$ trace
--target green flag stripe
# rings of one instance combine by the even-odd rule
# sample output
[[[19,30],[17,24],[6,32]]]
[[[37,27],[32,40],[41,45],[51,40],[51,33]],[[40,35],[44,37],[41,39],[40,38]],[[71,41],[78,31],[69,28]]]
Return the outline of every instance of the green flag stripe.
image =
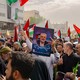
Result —
[[[13,3],[17,2],[19,0],[12,0]]]
[[[16,8],[15,11],[15,20],[18,19],[18,8]]]
[[[31,35],[33,35],[34,31],[32,31],[28,33]]]
[[[10,5],[18,1],[19,0],[7,0],[7,3]]]
[[[80,34],[77,35],[80,37]]]
[[[12,3],[12,1],[11,0],[7,0],[7,2],[10,6]]]

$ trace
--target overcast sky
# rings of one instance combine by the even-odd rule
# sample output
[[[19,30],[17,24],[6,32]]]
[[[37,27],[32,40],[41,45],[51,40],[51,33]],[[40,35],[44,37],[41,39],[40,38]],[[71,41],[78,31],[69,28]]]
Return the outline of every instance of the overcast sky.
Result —
[[[67,21],[69,22],[69,26],[72,27],[73,24],[75,24],[80,27],[80,0],[29,0],[25,5],[25,9],[26,11],[31,10],[37,10],[41,13],[39,14],[52,22],[50,23],[63,23]]]

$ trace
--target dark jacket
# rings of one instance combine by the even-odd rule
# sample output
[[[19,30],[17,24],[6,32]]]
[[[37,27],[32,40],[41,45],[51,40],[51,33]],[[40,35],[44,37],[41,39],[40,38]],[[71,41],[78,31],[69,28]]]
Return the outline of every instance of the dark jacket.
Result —
[[[0,75],[5,75],[6,66],[4,62],[1,58],[0,56]]]
[[[39,60],[35,60],[35,63],[33,71],[31,76],[31,80],[51,80],[50,77],[48,70],[45,63],[43,61]]]
[[[69,57],[66,53],[62,58],[63,58],[63,65],[61,65],[62,70],[61,68],[62,72],[66,73],[67,72],[73,72],[73,68],[76,67],[77,63],[79,62],[80,64],[80,57],[78,56],[74,53],[72,53]]]

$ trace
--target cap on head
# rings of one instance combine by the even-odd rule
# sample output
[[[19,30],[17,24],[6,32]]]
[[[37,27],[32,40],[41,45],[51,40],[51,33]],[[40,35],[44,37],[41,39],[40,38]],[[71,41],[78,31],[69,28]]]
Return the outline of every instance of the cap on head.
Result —
[[[5,40],[1,38],[0,38],[0,42],[3,42],[4,44]]]
[[[0,50],[0,54],[5,53],[11,52],[12,51],[11,48],[7,47],[5,47]]]
[[[14,44],[16,44],[20,46],[21,48],[21,46],[20,42],[14,42]]]

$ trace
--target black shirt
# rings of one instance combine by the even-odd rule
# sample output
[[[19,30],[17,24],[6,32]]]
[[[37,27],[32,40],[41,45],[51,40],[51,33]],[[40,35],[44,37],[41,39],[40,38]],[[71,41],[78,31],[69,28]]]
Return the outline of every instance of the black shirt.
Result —
[[[38,59],[36,59],[35,62],[34,68],[32,72],[31,79],[32,80],[51,80],[50,77],[50,75],[47,68],[46,64],[42,61]]]
[[[76,67],[77,63],[79,62],[80,64],[80,57],[78,56],[74,53],[72,53],[72,54],[68,56],[66,53],[63,57],[63,65],[61,65],[62,69],[61,68],[62,72],[66,73],[67,72],[73,72],[73,68]]]
[[[5,75],[6,66],[4,62],[0,56],[0,75]]]

